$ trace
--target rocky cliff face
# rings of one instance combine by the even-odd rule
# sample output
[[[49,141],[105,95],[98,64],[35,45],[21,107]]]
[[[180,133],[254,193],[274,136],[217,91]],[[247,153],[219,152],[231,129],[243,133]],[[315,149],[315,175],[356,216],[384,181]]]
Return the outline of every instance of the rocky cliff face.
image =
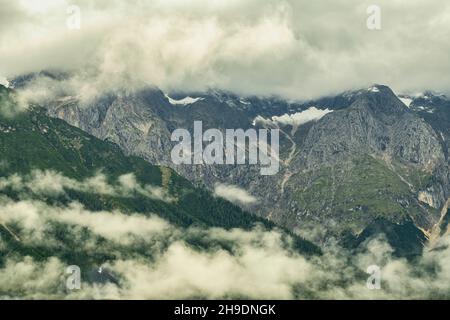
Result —
[[[419,109],[407,106],[386,86],[375,86],[371,88],[304,103],[291,103],[278,99],[244,98],[219,92],[200,93],[192,100],[175,100],[154,88],[131,94],[119,93],[110,94],[82,108],[74,98],[64,98],[49,105],[49,113],[102,139],[117,143],[126,153],[140,156],[152,163],[171,166],[192,181],[212,189],[218,183],[238,185],[259,200],[246,208],[293,230],[317,228],[320,240],[332,235],[359,234],[378,218],[396,224],[411,223],[429,236],[442,218],[441,210],[449,197],[449,179],[447,143],[449,136],[448,124],[429,116],[424,116]],[[282,160],[280,172],[273,176],[261,176],[257,166],[212,166],[206,165],[174,166],[169,157],[173,144],[170,140],[171,132],[177,128],[191,129],[195,120],[202,120],[204,128],[228,128],[277,127],[281,129],[280,154]],[[321,117],[300,124],[282,120],[294,118],[312,106],[332,111]],[[254,121],[256,116],[269,120],[261,122]],[[424,101],[412,101],[412,107]],[[285,118],[275,118],[284,114]],[[432,108],[444,108],[440,105]]]
[[[361,93],[354,103],[348,108],[329,114],[311,129],[305,142],[302,160],[306,161],[307,166],[323,165],[324,162],[331,163],[346,159],[360,153],[375,153],[380,154],[389,159],[398,159],[410,164],[415,164],[431,170],[439,163],[443,161],[444,157],[438,137],[432,128],[422,119],[418,117],[401,103],[390,89],[386,87],[378,86],[376,92]]]
[[[298,222],[316,219],[326,224],[350,227],[354,233],[364,229],[374,218],[381,217],[395,223],[403,223],[411,219],[418,228],[430,232],[440,219],[440,212],[433,209],[442,207],[448,196],[448,184],[445,180],[446,164],[446,157],[438,136],[433,127],[406,107],[388,87],[377,86],[365,92],[359,92],[356,99],[349,107],[329,114],[313,125],[307,134],[296,162],[296,175],[291,178],[286,187],[289,195],[298,194],[298,199],[294,204],[298,208],[297,217]],[[426,198],[423,190],[428,190]]]

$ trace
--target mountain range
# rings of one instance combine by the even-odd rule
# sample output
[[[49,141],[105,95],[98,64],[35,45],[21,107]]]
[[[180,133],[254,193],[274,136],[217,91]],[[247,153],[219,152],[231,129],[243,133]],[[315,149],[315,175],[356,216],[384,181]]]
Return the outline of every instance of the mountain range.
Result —
[[[84,215],[84,223],[98,214],[100,220],[98,226],[119,220],[123,227],[127,227],[127,219],[142,219],[141,223],[136,223],[130,232],[139,232],[140,224],[152,220],[155,215],[167,223],[182,230],[214,228],[229,230],[237,229],[250,231],[257,226],[266,230],[279,230],[288,241],[294,241],[295,249],[304,254],[320,254],[320,248],[288,231],[277,228],[273,223],[249,213],[203,188],[196,187],[168,167],[153,165],[136,156],[126,156],[115,143],[101,140],[59,119],[48,117],[46,109],[32,104],[26,111],[11,115],[11,109],[17,109],[16,91],[0,85],[0,200],[2,208],[0,219],[0,268],[7,268],[8,259],[23,259],[27,256],[39,261],[57,258],[68,265],[76,265],[89,271],[87,278],[92,282],[113,281],[114,277],[106,271],[100,276],[95,270],[107,261],[111,262],[140,254],[151,258],[153,249],[143,243],[119,248],[106,236],[94,237],[90,228],[79,230],[70,223],[78,211],[90,213]],[[206,240],[203,235],[186,231],[184,241],[196,248],[223,247],[228,248],[230,244]],[[20,297],[22,293],[20,287],[14,288],[18,292],[6,291],[0,285],[0,296]],[[46,236],[39,236],[39,241],[33,240],[34,234],[40,229]],[[94,241],[94,248],[85,249],[86,241]],[[63,219],[65,210],[72,210],[67,221]],[[47,221],[41,227],[38,217]],[[24,220],[33,222],[29,225],[21,225]],[[28,228],[37,228],[30,236]],[[166,228],[163,224],[159,224],[160,232]],[[50,218],[53,211],[59,212],[55,217]],[[44,239],[54,239],[55,243],[49,240],[49,244]],[[171,243],[170,237],[163,242]]]
[[[251,203],[239,204],[242,208],[293,232],[309,238],[321,245],[333,238],[348,246],[355,246],[375,232],[384,232],[400,254],[411,255],[420,253],[424,245],[446,232],[450,188],[448,151],[450,102],[446,96],[427,92],[415,95],[397,95],[387,86],[375,85],[371,87],[309,101],[294,102],[275,97],[241,97],[227,92],[212,90],[202,93],[165,93],[153,86],[134,92],[119,91],[107,93],[87,104],[80,102],[77,97],[61,95],[45,104],[48,116],[61,119],[102,140],[117,144],[125,154],[142,158],[152,164],[170,167],[196,185],[214,191],[219,183],[239,187],[258,200]],[[281,169],[277,175],[261,176],[257,165],[222,166],[218,165],[174,165],[169,157],[174,144],[170,139],[172,131],[179,128],[192,130],[194,121],[202,121],[204,129],[215,128],[222,129],[277,128],[281,131],[280,147]],[[31,76],[11,81],[16,88],[25,87]],[[51,73],[39,76],[53,77]]]

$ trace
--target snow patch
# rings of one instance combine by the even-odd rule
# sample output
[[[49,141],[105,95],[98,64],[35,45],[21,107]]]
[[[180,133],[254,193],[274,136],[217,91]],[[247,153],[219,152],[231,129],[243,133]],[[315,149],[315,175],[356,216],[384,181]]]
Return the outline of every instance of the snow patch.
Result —
[[[252,104],[244,99],[241,99],[238,101],[242,104],[247,105],[249,105]]]
[[[189,96],[179,100],[173,99],[166,94],[165,95],[165,96],[172,105],[189,105],[197,102],[201,100],[204,100],[204,98],[195,98],[189,97]]]
[[[367,90],[374,93],[376,93],[380,92],[379,88],[378,88],[374,86],[375,87],[371,87]]]
[[[399,96],[398,98],[409,108],[411,104],[413,101],[413,99],[407,97],[403,97]]]

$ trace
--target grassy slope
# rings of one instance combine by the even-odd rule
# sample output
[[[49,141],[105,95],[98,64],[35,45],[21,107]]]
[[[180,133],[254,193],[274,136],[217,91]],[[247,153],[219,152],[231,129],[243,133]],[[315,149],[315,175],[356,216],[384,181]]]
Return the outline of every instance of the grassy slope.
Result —
[[[425,205],[420,206],[415,198],[410,186],[405,181],[409,182],[416,191],[427,185],[431,176],[425,172],[421,172],[416,169],[409,169],[399,163],[393,163],[391,168],[382,160],[365,155],[354,159],[349,163],[343,163],[334,167],[325,167],[316,172],[302,173],[306,182],[305,187],[297,190],[297,200],[300,207],[313,212],[325,212],[327,208],[332,208],[333,215],[329,218],[334,220],[339,228],[337,231],[344,243],[350,247],[356,246],[375,234],[384,233],[399,255],[414,255],[420,253],[426,238],[422,232],[414,226],[413,220],[422,215]],[[430,207],[426,206],[426,210],[432,212],[437,211]]]
[[[311,172],[308,185],[297,193],[297,198],[300,204],[307,209],[314,210],[320,210],[324,205],[328,206],[332,204],[333,211],[344,213],[350,224],[352,219],[356,222],[353,227],[358,228],[358,221],[365,220],[366,217],[387,219],[396,222],[401,222],[407,220],[412,211],[420,210],[415,203],[410,203],[406,207],[401,200],[411,197],[411,191],[409,186],[381,160],[366,156],[354,159],[351,163],[342,164],[346,167],[321,168],[319,172]],[[420,175],[416,172],[414,177],[412,173],[402,172],[417,188],[429,181],[425,174]]]

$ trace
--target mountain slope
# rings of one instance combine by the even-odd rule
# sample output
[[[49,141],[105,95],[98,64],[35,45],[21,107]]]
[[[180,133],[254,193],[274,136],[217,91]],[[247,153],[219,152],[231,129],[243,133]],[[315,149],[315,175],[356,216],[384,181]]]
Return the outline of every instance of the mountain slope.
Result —
[[[443,147],[442,138],[431,125],[402,103],[388,87],[377,86],[305,103],[290,103],[275,99],[242,98],[217,92],[201,95],[190,105],[173,105],[159,90],[149,89],[133,94],[120,94],[108,95],[109,102],[105,104],[103,99],[82,108],[74,98],[68,104],[62,100],[49,104],[49,113],[83,129],[102,139],[114,141],[127,153],[138,155],[151,162],[170,166],[193,182],[213,189],[218,182],[240,186],[259,199],[257,204],[248,209],[274,222],[297,232],[317,227],[322,229],[321,240],[348,233],[356,236],[380,218],[394,224],[411,224],[429,238],[446,215],[442,211],[450,195],[449,188],[447,151]],[[306,110],[312,106],[333,111],[317,119],[295,127],[288,122],[272,121],[270,125],[281,129],[280,152],[282,160],[280,172],[274,176],[260,176],[258,166],[174,166],[170,160],[170,133],[177,128],[192,128],[193,120],[202,120],[205,128],[240,128],[265,127],[265,123],[253,122],[259,110],[264,118],[282,115],[284,111],[292,114]]]
[[[131,232],[140,232],[141,224],[152,222],[162,233],[167,227],[166,222],[183,230],[187,228],[217,228],[245,230],[252,231],[256,224],[261,224],[268,230],[275,228],[272,223],[249,214],[238,207],[222,199],[214,197],[209,191],[196,187],[167,167],[154,166],[139,158],[125,156],[116,145],[95,138],[61,120],[48,117],[44,109],[35,106],[26,111],[13,116],[0,113],[0,200],[2,209],[0,213],[0,266],[12,258],[23,259],[26,255],[43,262],[55,256],[65,262],[91,269],[108,261],[116,261],[118,251],[125,255],[132,255],[138,252],[143,254],[151,248],[144,244],[132,247],[120,246],[120,250],[104,238],[96,237],[98,248],[83,249],[80,245],[92,237],[91,230],[81,226],[94,218],[99,224],[94,226],[102,232],[102,223],[109,225],[120,221],[119,225],[114,225],[115,234],[123,234],[122,227]],[[225,242],[208,241],[203,235],[188,231],[184,240],[196,247],[203,248],[218,246],[230,246]],[[46,236],[56,242],[48,247],[27,239],[35,236],[27,233],[25,227],[34,227],[45,230]],[[288,237],[288,233],[282,233],[286,241],[293,239],[298,250],[308,254],[319,253],[318,249],[312,244],[297,237]],[[0,86],[0,108],[14,103],[14,92]],[[28,226],[27,221],[38,217],[51,219],[40,227],[37,221]],[[62,223],[78,217],[83,217],[80,226]],[[170,243],[172,236],[160,239],[164,243]],[[164,222],[153,222],[155,216],[162,218]]]
[[[375,216],[387,214],[392,221],[398,223],[409,215],[422,229],[431,230],[439,218],[432,209],[423,209],[417,200],[418,191],[427,187],[435,170],[444,162],[445,157],[436,134],[431,127],[411,112],[398,100],[388,88],[378,86],[380,91],[365,93],[348,108],[331,113],[315,124],[308,133],[296,164],[300,170],[304,170],[298,179],[290,182],[291,191],[299,185],[303,186],[300,197],[316,197],[316,201],[302,201],[303,205],[314,204],[316,211],[336,217],[340,216],[351,219],[371,219]],[[322,187],[313,181],[321,178]]]

